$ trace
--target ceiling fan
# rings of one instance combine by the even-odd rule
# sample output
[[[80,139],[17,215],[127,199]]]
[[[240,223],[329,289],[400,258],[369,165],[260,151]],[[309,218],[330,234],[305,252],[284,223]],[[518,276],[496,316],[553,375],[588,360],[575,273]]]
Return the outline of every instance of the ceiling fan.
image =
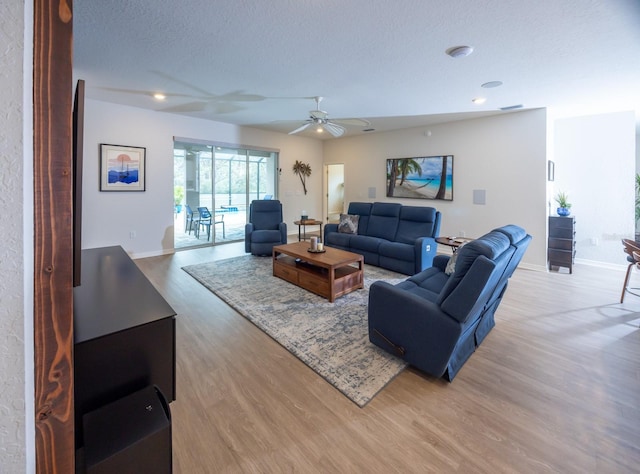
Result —
[[[320,110],[319,106],[324,97],[317,96],[312,98],[316,101],[316,110],[309,111],[310,117],[299,127],[288,133],[291,135],[302,131],[314,125],[319,132],[325,130],[335,137],[341,137],[346,131],[345,126],[356,126],[367,127],[371,125],[369,121],[357,118],[339,119],[329,119],[327,112]]]

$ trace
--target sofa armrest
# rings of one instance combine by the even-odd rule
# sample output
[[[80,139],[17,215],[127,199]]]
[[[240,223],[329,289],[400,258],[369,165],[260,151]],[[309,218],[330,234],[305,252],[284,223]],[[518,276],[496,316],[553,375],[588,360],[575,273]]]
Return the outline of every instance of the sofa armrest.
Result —
[[[415,253],[415,273],[418,273],[423,270],[432,266],[434,257],[436,256],[437,250],[437,244],[434,238],[430,237],[421,237],[416,240],[414,245]]]
[[[433,260],[433,262],[432,266],[444,272],[449,261],[451,257],[452,256],[446,255],[436,255]]]
[[[325,224],[324,229],[323,242],[326,242],[326,235],[331,232],[337,232],[338,230],[338,224],[332,223],[329,223]]]
[[[446,370],[448,362],[462,331],[462,325],[441,310],[438,305],[408,291],[403,290],[384,281],[376,281],[370,287],[368,311],[369,338],[372,343],[396,353],[390,343],[404,349],[404,359],[409,363],[437,377],[442,376]]]

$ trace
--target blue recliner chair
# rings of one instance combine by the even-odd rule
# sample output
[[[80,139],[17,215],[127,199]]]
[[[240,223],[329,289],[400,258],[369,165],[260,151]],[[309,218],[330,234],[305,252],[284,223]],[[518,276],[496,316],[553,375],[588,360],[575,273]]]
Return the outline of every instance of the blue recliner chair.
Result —
[[[283,220],[282,203],[278,200],[255,200],[251,202],[249,209],[249,222],[245,227],[245,251],[254,255],[272,255],[272,250],[273,246],[287,243],[287,227]]]
[[[531,237],[520,227],[508,224],[462,246],[452,257],[439,255],[434,258],[433,266],[394,286],[384,281],[374,282],[370,288],[368,312],[369,338],[372,343],[400,357],[423,372],[451,381],[464,364],[494,326],[494,314],[501,301],[510,278],[531,241]],[[446,269],[450,259],[456,258],[452,269]]]

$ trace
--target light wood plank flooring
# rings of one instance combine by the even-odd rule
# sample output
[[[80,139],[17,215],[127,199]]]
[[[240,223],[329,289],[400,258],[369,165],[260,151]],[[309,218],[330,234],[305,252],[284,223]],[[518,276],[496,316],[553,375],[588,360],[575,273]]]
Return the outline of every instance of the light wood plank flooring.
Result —
[[[177,400],[172,404],[174,473],[356,473],[399,472],[530,473],[551,472],[574,473],[640,473],[640,298],[628,294],[624,304],[618,304],[624,272],[575,264],[573,275],[517,270],[496,316],[496,326],[450,385],[408,368],[361,410],[296,358],[181,270],[181,266],[245,254],[242,242],[135,261],[177,312]],[[633,277],[640,287],[640,272],[634,271]]]

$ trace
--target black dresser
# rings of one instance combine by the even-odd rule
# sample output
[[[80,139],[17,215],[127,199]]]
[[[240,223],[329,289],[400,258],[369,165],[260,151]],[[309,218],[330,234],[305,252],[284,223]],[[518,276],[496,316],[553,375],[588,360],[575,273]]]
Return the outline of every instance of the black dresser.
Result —
[[[170,402],[176,399],[176,356],[175,349],[176,313],[120,246],[82,250],[82,283],[74,289],[74,334],[75,394],[76,472],[84,472],[84,455],[86,439],[83,430],[87,421],[96,418],[95,413],[107,413],[112,417],[109,406],[114,403],[122,405],[127,398],[142,390],[149,390],[152,394],[155,387],[162,393],[160,398]],[[165,446],[163,456],[169,459],[169,469],[171,457]],[[123,432],[119,436],[124,439],[132,434]],[[87,472],[101,472],[87,466]],[[138,452],[131,458],[141,458]],[[124,420],[132,417],[123,413]],[[119,469],[120,474],[131,471]],[[136,446],[146,446],[136,441]]]
[[[554,267],[568,267],[571,274],[575,255],[575,217],[571,216],[566,217],[554,216],[549,216],[549,223],[548,250],[548,259],[549,271]]]

